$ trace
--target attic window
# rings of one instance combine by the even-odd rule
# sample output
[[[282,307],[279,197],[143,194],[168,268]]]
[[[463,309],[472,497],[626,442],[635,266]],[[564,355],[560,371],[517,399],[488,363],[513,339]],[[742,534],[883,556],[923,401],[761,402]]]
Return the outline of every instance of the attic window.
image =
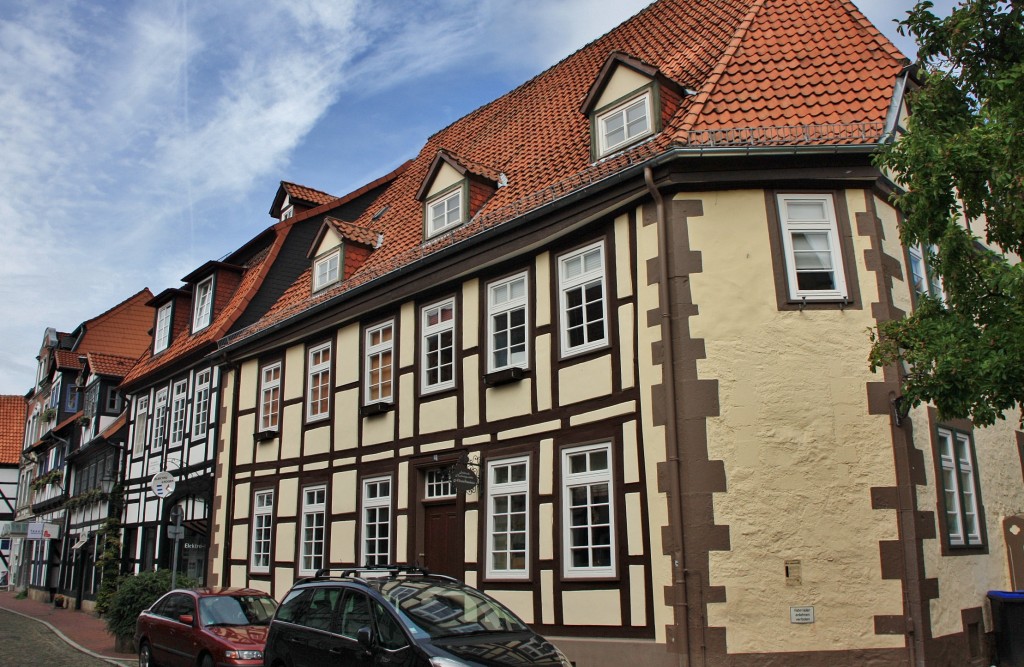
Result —
[[[598,130],[598,141],[599,155],[603,156],[622,147],[632,143],[652,133],[651,112],[651,94],[649,89],[643,93],[596,115],[596,123]]]
[[[338,248],[314,260],[314,266],[313,270],[314,278],[313,290],[318,291],[338,281],[340,274],[340,248]]]
[[[194,303],[193,324],[192,328],[194,332],[200,331],[210,325],[212,310],[213,276],[212,276],[202,282],[196,287]]]
[[[294,214],[294,206],[289,206],[282,210],[280,216],[280,220],[283,221],[291,218]]]
[[[156,317],[156,324],[153,339],[153,349],[154,353],[160,352],[167,348],[169,344],[172,309],[173,303],[169,301],[158,309]]]
[[[463,193],[461,183],[458,187],[427,202],[427,236],[431,237],[462,223],[463,219]]]

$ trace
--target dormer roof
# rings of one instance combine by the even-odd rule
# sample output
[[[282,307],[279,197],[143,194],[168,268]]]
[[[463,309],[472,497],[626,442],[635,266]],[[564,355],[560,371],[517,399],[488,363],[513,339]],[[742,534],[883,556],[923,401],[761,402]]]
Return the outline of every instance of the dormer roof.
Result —
[[[416,195],[417,200],[423,201],[426,199],[432,184],[442,166],[446,164],[450,166],[463,176],[473,176],[495,188],[502,179],[501,171],[477,162],[458,157],[451,152],[443,149],[438,151],[432,163],[428,169],[425,177]]]
[[[185,283],[196,283],[207,277],[215,272],[220,270],[241,273],[244,271],[244,267],[224,262],[211,260],[205,263],[181,279]]]
[[[305,186],[281,180],[280,186],[268,214],[276,218],[280,217],[286,196],[291,204],[298,204],[307,208],[311,208],[326,204],[338,198],[337,197],[322,191]]]
[[[685,89],[678,83],[661,74],[657,67],[649,64],[620,51],[613,51],[609,55],[583,100],[580,106],[580,112],[585,115],[591,113],[618,67],[626,67],[652,80],[657,80],[662,85],[682,95]]]
[[[306,255],[307,259],[311,259],[316,256],[318,249],[321,245],[326,235],[332,231],[336,233],[343,242],[354,243],[372,248],[377,247],[381,240],[380,232],[337,219],[326,215],[324,221],[316,235]]]

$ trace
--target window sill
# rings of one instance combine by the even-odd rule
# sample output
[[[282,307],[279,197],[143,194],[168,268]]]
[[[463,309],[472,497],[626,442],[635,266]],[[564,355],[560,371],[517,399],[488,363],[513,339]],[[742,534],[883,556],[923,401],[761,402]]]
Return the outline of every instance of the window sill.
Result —
[[[511,367],[487,373],[483,376],[484,384],[489,387],[494,387],[506,384],[517,382],[525,378],[529,373],[528,369],[521,367]]]
[[[384,414],[393,410],[394,410],[394,403],[391,402],[380,401],[363,405],[359,408],[359,413],[361,417],[367,417]]]

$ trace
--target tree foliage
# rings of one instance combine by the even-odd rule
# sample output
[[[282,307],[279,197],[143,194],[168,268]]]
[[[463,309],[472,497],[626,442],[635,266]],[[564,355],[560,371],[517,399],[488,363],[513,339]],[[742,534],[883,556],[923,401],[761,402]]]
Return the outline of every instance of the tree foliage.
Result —
[[[914,35],[919,47],[917,76],[922,85],[911,93],[906,133],[878,155],[877,164],[890,172],[904,190],[894,198],[903,215],[900,230],[903,243],[929,249],[929,264],[942,278],[944,298],[923,298],[910,316],[881,324],[873,333],[872,368],[898,363],[905,371],[903,392],[911,402],[933,401],[944,418],[969,418],[979,425],[991,424],[1024,401],[1024,265],[1016,263],[1024,248],[1024,3],[966,0],[943,19],[934,15],[932,2],[919,2],[900,24],[900,33]]]
[[[118,586],[110,601],[106,616],[107,629],[113,636],[121,638],[131,638],[134,634],[138,615],[171,589],[171,570],[145,571],[135,575],[126,575],[120,578]],[[196,586],[198,582],[180,573],[176,583],[179,588],[188,588]]]

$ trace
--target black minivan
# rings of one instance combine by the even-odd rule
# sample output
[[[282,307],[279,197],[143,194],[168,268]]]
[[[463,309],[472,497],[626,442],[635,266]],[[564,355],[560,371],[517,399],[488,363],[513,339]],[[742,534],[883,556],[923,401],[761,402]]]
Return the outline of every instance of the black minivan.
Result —
[[[346,570],[333,577],[327,570],[297,582],[285,597],[271,623],[264,652],[264,664],[268,667],[315,667],[388,665],[398,667],[466,667],[512,665],[533,665],[567,667],[571,664],[557,648],[533,631],[503,605],[483,593],[451,577],[430,574],[421,568],[389,567]]]

